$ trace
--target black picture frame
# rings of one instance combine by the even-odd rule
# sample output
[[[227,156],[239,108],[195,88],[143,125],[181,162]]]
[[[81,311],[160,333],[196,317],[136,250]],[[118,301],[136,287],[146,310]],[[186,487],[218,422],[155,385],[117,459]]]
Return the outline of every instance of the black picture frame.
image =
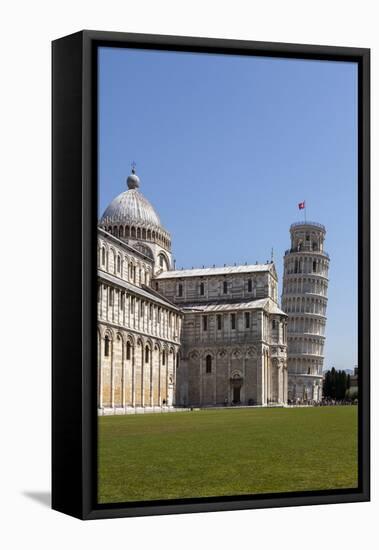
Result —
[[[83,519],[89,519],[168,514],[366,501],[370,500],[370,50],[361,48],[292,44],[94,31],[85,30],[52,42],[52,116],[53,243],[52,340],[52,509]],[[97,48],[104,45],[125,48],[135,48],[324,60],[352,61],[358,63],[358,129],[359,133],[358,166],[358,290],[359,430],[359,487],[355,489],[246,496],[203,498],[123,504],[100,505],[96,503],[97,460],[96,359],[96,246],[97,199]]]

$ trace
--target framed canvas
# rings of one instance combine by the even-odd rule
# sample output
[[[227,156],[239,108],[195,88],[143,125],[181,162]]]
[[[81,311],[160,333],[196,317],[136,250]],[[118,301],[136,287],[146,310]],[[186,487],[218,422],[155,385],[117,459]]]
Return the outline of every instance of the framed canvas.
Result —
[[[370,466],[370,252],[369,159],[370,152],[369,49],[84,31],[53,41],[53,274],[52,508],[83,519],[365,501],[369,500]]]

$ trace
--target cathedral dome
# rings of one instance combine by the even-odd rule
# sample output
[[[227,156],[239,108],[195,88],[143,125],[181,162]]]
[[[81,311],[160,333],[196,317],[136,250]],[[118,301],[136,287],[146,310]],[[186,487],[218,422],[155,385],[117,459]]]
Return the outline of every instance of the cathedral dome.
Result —
[[[142,241],[155,243],[168,251],[171,249],[171,237],[168,231],[164,228],[158,215],[154,208],[148,200],[139,190],[140,180],[133,167],[132,172],[127,179],[128,190],[117,196],[108,206],[105,210],[98,225],[118,238],[135,241]]]
[[[104,212],[99,224],[125,224],[155,228],[159,229],[163,229],[159,216],[151,204],[142,193],[138,190],[140,181],[133,168],[132,172],[127,179],[128,190],[117,196],[109,205]]]

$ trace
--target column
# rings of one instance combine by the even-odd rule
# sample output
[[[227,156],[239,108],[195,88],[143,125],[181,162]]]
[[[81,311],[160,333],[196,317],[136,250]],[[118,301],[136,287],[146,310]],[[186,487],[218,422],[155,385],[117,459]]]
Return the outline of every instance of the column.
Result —
[[[153,379],[154,381],[153,374],[153,345],[150,351],[150,405],[152,408],[153,404]]]
[[[132,406],[135,407],[136,405],[136,397],[135,392],[136,394],[135,388],[136,384],[135,377],[135,345],[133,345],[131,349],[132,353]]]
[[[144,365],[144,343],[141,342],[141,406],[143,407],[145,406],[144,387],[144,370],[145,372]]]
[[[214,399],[213,397],[214,405],[218,404],[217,403],[217,348],[216,351],[214,358]]]
[[[201,355],[200,354],[199,367],[199,391],[200,405],[202,405],[203,398],[202,383],[202,369],[203,365],[202,364],[203,360]]]
[[[125,408],[126,404],[126,343],[123,339],[122,342],[122,407]]]
[[[114,408],[114,342],[113,337],[111,341],[110,339],[111,353],[111,407]]]
[[[162,407],[161,390],[161,351],[159,347],[158,349],[158,375],[159,373],[158,380],[158,405]]]
[[[102,363],[101,359],[102,355],[102,346],[101,344],[102,340],[100,335],[100,339],[98,342],[98,405],[101,410],[103,407],[103,382]]]

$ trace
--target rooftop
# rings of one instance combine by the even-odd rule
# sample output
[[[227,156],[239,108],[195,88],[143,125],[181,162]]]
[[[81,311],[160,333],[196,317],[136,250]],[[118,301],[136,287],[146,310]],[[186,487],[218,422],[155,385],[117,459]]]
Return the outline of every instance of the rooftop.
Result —
[[[279,314],[287,317],[287,314],[281,310],[273,300],[268,298],[254,300],[235,302],[234,303],[226,302],[220,302],[189,304],[182,306],[182,310],[185,312],[196,312],[205,313],[245,310],[258,309],[263,309],[273,314]]]
[[[218,275],[224,275],[240,273],[265,272],[270,271],[274,263],[269,263],[267,264],[257,264],[232,266],[205,268],[197,268],[177,270],[167,271],[161,273],[154,278],[159,279],[165,279],[189,277],[193,277],[198,276],[202,277]]]
[[[122,279],[108,273],[102,270],[98,270],[98,276],[100,280],[104,280],[108,282],[118,286],[128,291],[141,297],[141,298],[145,298],[169,308],[174,309],[172,310],[181,311],[178,307],[161,295],[145,286],[142,288],[128,282]]]

